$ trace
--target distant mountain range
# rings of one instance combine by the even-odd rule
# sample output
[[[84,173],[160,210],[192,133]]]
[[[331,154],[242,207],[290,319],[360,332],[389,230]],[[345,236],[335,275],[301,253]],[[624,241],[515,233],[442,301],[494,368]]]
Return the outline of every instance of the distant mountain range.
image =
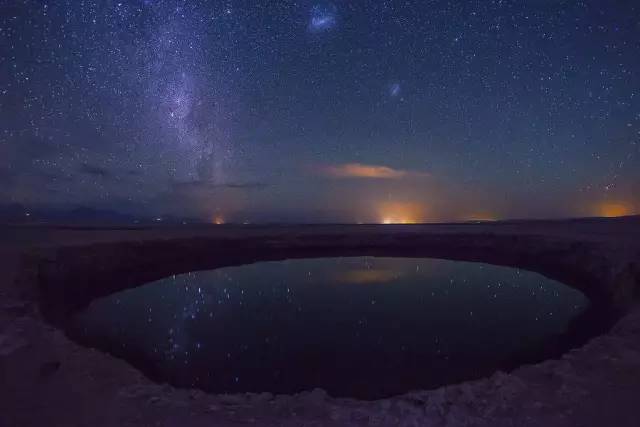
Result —
[[[29,207],[19,204],[9,204],[5,205],[0,205],[0,223],[44,223],[67,224],[83,224],[87,225],[92,224],[116,224],[120,225],[129,224],[174,223],[201,223],[202,220],[191,218],[184,218],[172,216],[152,216],[134,215],[106,209],[100,209],[83,206],[79,206],[67,209],[63,208],[45,207]]]
[[[203,224],[212,222],[192,217],[182,217],[171,215],[136,215],[108,209],[100,209],[84,206],[77,206],[68,208],[58,207],[31,207],[15,204],[0,204],[0,224],[44,224],[89,226],[93,225],[106,226],[113,225],[122,226],[127,225],[131,226],[157,224]],[[251,220],[235,220],[237,224],[314,224],[328,224],[353,223],[349,221],[341,221],[341,216],[329,217],[322,217],[320,213],[308,212],[303,216],[296,216],[283,214],[270,216],[266,214],[259,218],[253,218],[248,213],[238,214],[236,218],[247,218]],[[606,218],[590,217],[592,218],[559,218],[537,219],[537,221],[547,221],[602,220]],[[534,219],[503,219],[501,223],[510,223],[529,222]],[[625,217],[633,221],[640,220],[639,215]],[[480,221],[453,221],[449,223],[472,222],[482,222]],[[623,220],[619,216],[618,221]]]

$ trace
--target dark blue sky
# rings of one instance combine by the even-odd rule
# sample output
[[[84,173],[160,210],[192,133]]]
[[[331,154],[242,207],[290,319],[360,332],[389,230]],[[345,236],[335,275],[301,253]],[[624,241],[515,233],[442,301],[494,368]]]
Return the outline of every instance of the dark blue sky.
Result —
[[[240,221],[406,221],[514,217],[550,217],[640,212],[640,5],[634,1],[491,0],[471,1],[160,1],[0,1],[0,203],[62,207],[88,206],[155,216],[169,214]]]

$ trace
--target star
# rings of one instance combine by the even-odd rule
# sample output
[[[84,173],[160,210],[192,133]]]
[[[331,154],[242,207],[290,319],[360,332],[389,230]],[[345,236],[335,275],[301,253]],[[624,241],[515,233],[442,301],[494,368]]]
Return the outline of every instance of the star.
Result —
[[[391,97],[395,97],[399,96],[401,91],[401,87],[399,83],[392,83],[389,88],[389,93]]]

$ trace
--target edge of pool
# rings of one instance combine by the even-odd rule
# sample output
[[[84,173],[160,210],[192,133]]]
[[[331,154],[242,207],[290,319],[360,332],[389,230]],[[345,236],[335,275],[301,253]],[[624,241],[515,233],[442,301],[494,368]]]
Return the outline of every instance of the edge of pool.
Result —
[[[153,383],[127,363],[99,351],[83,347],[69,340],[64,333],[45,320],[40,309],[41,259],[71,247],[85,251],[92,246],[109,243],[92,232],[52,232],[44,243],[40,236],[0,245],[0,269],[2,276],[0,291],[0,377],[5,385],[0,388],[0,400],[5,410],[0,412],[0,425],[162,425],[209,425],[224,426],[247,425],[446,425],[539,426],[607,425],[640,426],[637,397],[640,393],[640,306],[636,300],[638,280],[635,270],[622,272],[632,286],[622,293],[621,309],[624,314],[608,332],[565,354],[560,358],[518,368],[508,374],[499,372],[488,378],[374,401],[330,398],[321,389],[292,395],[251,394],[215,395]],[[617,221],[603,227],[580,223],[583,230],[536,224],[537,230],[495,231],[509,236],[536,235],[554,239],[569,236],[572,241],[589,241],[626,254],[635,266],[639,260],[640,222],[620,226]],[[163,230],[153,230],[145,236],[127,236],[129,242],[156,241]],[[170,239],[194,238],[192,231],[175,233]],[[307,232],[297,227],[293,233],[300,239]],[[477,233],[487,233],[486,225],[481,227]],[[612,232],[611,224],[620,229]]]

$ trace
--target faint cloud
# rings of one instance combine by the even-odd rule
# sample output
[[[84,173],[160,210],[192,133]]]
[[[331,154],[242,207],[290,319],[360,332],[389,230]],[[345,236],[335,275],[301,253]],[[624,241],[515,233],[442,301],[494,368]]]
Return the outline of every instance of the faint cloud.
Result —
[[[160,210],[174,214],[197,216],[215,222],[215,217],[220,216],[220,222],[225,222],[234,219],[234,213],[243,208],[250,197],[270,185],[257,181],[234,181],[220,182],[194,179],[194,180],[177,181],[169,180],[166,190],[155,195],[150,204]]]
[[[89,175],[103,177],[111,177],[111,172],[105,168],[98,166],[85,163],[79,166],[79,172]]]
[[[349,163],[340,165],[331,165],[321,168],[321,174],[335,178],[359,178],[382,179],[399,179],[413,177],[425,177],[429,174],[424,172],[400,169],[395,169],[390,167],[379,165],[370,165],[358,163]]]
[[[174,190],[203,191],[209,191],[222,188],[256,190],[266,188],[268,184],[260,182],[255,182],[251,181],[245,182],[231,182],[217,183],[205,180],[193,180],[191,181],[172,182],[171,186]]]
[[[269,185],[268,184],[259,182],[233,182],[229,183],[226,183],[219,185],[227,188],[246,189],[261,189],[265,188]]]

